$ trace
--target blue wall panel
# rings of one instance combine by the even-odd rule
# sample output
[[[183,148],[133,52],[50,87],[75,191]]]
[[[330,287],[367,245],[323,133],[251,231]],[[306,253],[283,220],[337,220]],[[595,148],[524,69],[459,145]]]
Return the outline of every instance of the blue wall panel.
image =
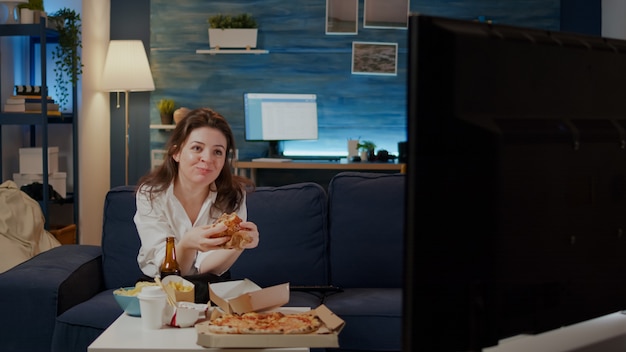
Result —
[[[176,1],[152,0],[150,20],[150,60],[157,90],[151,94],[150,123],[157,124],[161,122],[154,104],[163,97],[173,98],[180,106],[195,107],[208,106],[223,114],[230,122],[235,133],[241,158],[261,157],[266,150],[266,142],[245,142],[243,128],[243,92],[285,93],[313,93],[318,95],[320,136],[318,141],[290,143],[288,147],[299,146],[314,154],[323,155],[346,154],[346,140],[351,137],[372,140],[380,147],[396,154],[398,142],[406,139],[406,51],[407,31],[403,29],[385,29],[363,28],[362,20],[364,1],[359,1],[359,26],[357,35],[325,35],[326,1],[320,0],[287,1],[273,0],[255,1],[245,0],[223,1],[183,0]],[[514,1],[478,0],[460,2],[447,0],[413,0],[410,6],[412,12],[466,19],[475,19],[481,15],[495,22],[554,30],[559,28],[559,0],[523,0]],[[250,12],[257,20],[259,27],[258,48],[269,50],[269,54],[255,55],[208,55],[196,54],[196,49],[208,49],[207,18],[216,13],[236,13]],[[352,41],[398,43],[398,67],[396,76],[351,75]],[[165,131],[152,130],[151,135],[151,148],[161,148],[169,134]]]

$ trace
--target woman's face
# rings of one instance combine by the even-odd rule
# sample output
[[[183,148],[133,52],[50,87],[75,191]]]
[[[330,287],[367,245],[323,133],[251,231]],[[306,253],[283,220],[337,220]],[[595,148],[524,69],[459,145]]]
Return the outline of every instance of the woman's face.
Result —
[[[180,182],[187,185],[208,186],[216,180],[225,164],[227,152],[227,141],[225,135],[216,129],[207,127],[201,127],[192,131],[181,147],[178,153],[173,156],[174,160],[179,163],[178,172],[178,177]]]

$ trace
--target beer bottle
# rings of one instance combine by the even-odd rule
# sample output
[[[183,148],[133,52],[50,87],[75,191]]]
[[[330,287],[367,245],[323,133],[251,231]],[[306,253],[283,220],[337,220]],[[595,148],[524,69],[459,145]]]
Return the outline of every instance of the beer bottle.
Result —
[[[160,270],[160,274],[161,278],[163,278],[169,275],[176,275],[180,276],[181,272],[178,263],[176,259],[175,246],[174,237],[167,237],[166,242],[166,249],[164,262],[161,266]]]

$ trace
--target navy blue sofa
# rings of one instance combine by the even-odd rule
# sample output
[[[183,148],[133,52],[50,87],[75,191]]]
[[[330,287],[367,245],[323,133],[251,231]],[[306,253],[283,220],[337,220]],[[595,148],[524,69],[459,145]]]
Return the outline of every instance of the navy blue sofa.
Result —
[[[337,175],[330,181],[327,192],[316,183],[302,183],[278,187],[260,187],[248,196],[249,219],[258,225],[262,239],[257,249],[245,251],[231,269],[232,279],[249,278],[263,287],[288,282],[294,288],[288,305],[315,307],[323,303],[347,322],[340,335],[340,351],[401,351],[402,291],[402,261],[404,198],[404,174],[392,174],[345,172]],[[0,302],[5,317],[0,323],[0,351],[86,351],[89,344],[122,313],[112,296],[112,291],[120,287],[132,286],[141,274],[136,258],[140,243],[132,218],[135,212],[134,189],[131,185],[110,189],[105,200],[102,246],[65,245],[43,253],[0,275]],[[336,286],[340,290],[309,289],[308,286]]]

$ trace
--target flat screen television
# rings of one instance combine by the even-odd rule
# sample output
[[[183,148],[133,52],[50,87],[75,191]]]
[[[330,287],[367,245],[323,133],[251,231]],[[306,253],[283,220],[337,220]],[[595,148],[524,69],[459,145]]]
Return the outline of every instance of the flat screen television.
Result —
[[[476,351],[498,344],[499,340],[521,334],[536,334],[626,309],[626,92],[626,42],[621,40],[411,14],[409,19],[407,116],[408,120],[405,272],[403,344],[404,351]]]
[[[314,140],[318,138],[318,123],[317,100],[316,94],[288,94],[266,93],[244,93],[244,112],[245,140],[250,141],[269,141],[268,157],[282,157],[280,142],[290,140]]]

